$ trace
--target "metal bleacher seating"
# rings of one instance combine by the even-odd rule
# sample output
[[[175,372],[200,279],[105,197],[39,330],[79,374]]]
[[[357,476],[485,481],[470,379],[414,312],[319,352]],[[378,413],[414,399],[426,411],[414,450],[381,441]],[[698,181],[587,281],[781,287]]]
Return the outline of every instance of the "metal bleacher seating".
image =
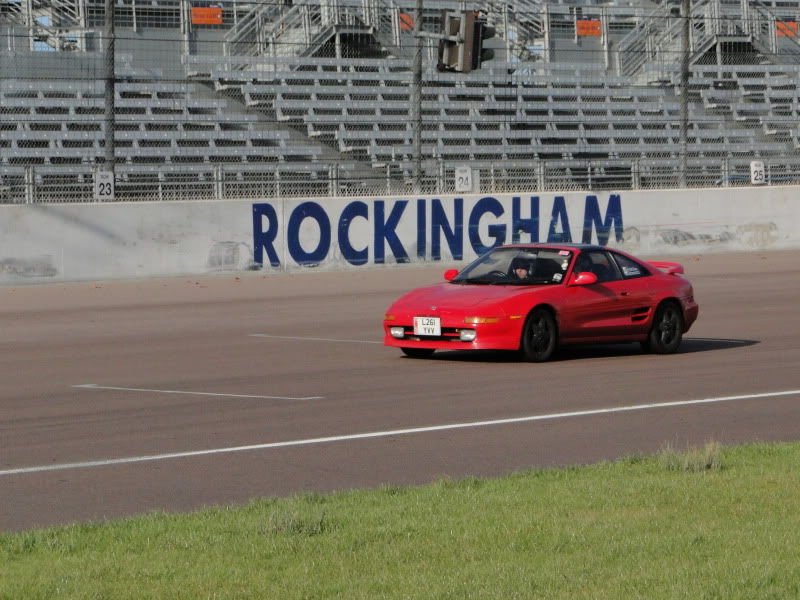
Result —
[[[536,83],[528,86],[502,86],[488,78],[464,80],[456,75],[445,75],[426,83],[421,106],[425,126],[422,133],[423,152],[451,160],[566,159],[588,153],[627,157],[656,158],[675,154],[679,142],[680,99],[673,89],[630,86],[629,79],[584,83],[579,76],[564,79],[565,68],[560,74],[536,78]],[[413,136],[410,88],[397,85],[408,79],[407,74],[384,62],[340,61],[340,71],[323,70],[324,62],[304,72],[273,70],[268,81],[248,80],[241,89],[247,104],[273,111],[276,119],[303,129],[308,136],[328,142],[342,152],[359,155],[373,162],[395,160],[408,154]],[[764,137],[798,113],[786,114],[795,101],[783,90],[770,89],[770,80],[785,88],[786,79],[765,79],[758,97],[751,88],[714,89],[719,79],[700,72],[688,110],[693,119],[688,134],[693,156],[718,156],[749,152],[757,156],[779,155],[786,147]],[[727,111],[731,118],[718,119],[719,110]],[[765,101],[768,96],[780,99],[774,103]]]
[[[258,115],[232,110],[228,99],[204,97],[195,83],[139,82],[129,79],[116,85],[115,112],[115,137],[117,160],[122,163],[145,164],[204,162],[277,162],[292,157],[312,161],[321,152],[317,146],[294,146],[287,143],[289,136],[287,132],[259,122]],[[102,85],[53,81],[43,90],[40,81],[3,81],[0,90],[0,126],[2,133],[2,164],[76,164],[95,161],[104,156],[104,102]]]
[[[721,160],[771,157],[800,163],[798,84],[800,65],[784,39],[767,49],[765,36],[750,34],[750,47],[735,64],[707,64],[712,40],[734,39],[744,45],[742,33],[711,20],[698,36],[705,44],[691,63],[688,89],[684,90],[676,57],[673,7],[669,2],[608,3],[591,0],[548,3],[526,0],[511,5],[516,27],[510,30],[508,12],[491,15],[498,32],[497,56],[470,73],[439,72],[432,44],[425,56],[420,118],[422,154],[451,168],[461,163],[513,173],[557,171],[560,183],[582,184],[584,172],[640,174],[645,179],[673,172],[684,141],[690,164],[715,176]],[[230,166],[233,181],[289,172],[322,180],[335,169],[383,170],[393,164],[407,181],[414,150],[413,63],[408,51],[410,33],[386,30],[408,3],[344,1],[333,4],[340,13],[318,0],[295,0],[294,4],[222,3],[224,22],[218,29],[200,30],[208,38],[176,39],[161,55],[145,53],[147,39],[139,40],[141,56],[129,47],[117,56],[114,114],[116,158],[123,179],[164,181],[185,173],[203,180],[215,165]],[[0,80],[0,166],[102,165],[105,153],[105,104],[103,79],[41,78],[34,72]],[[180,31],[174,3],[153,0],[145,8],[131,8],[130,16],[151,19],[161,11],[169,16],[158,27]],[[574,23],[579,12],[586,18],[603,18],[608,30],[605,49],[596,39],[578,39]],[[369,37],[369,44],[352,44],[349,54],[336,57],[331,39],[342,33]],[[697,0],[692,11],[698,24],[714,10],[721,0]],[[770,13],[764,3],[753,9],[762,29]],[[458,8],[460,3],[442,0],[431,9]],[[731,3],[725,3],[726,19],[735,24]],[[593,162],[593,167],[577,166],[577,161]],[[98,0],[86,0],[98,12]],[[436,29],[436,19],[428,19],[428,27]],[[680,127],[684,110],[689,122]]]

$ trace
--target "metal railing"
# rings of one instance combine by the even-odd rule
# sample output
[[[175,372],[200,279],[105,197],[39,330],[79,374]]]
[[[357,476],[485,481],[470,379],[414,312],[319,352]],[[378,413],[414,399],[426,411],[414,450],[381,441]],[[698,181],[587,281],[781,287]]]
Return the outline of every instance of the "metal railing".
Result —
[[[224,200],[299,197],[357,197],[375,195],[408,195],[414,192],[408,176],[410,164],[388,163],[383,168],[374,170],[370,178],[354,177],[334,165],[294,170],[278,168],[245,170],[221,164],[192,172],[171,170],[163,167],[140,170],[124,168],[117,173],[116,200],[130,202],[147,201]],[[455,169],[442,161],[428,162],[421,186],[422,192],[428,195],[564,192],[571,191],[613,191],[679,188],[681,175],[674,161],[617,162],[559,161],[537,163],[508,161],[473,166],[473,180],[478,183],[473,190],[466,192],[457,188]],[[94,170],[46,166],[0,167],[0,204],[81,203],[94,202]],[[686,176],[688,187],[742,187],[751,185],[750,161],[691,161]],[[777,161],[765,163],[765,186],[796,185],[800,182],[800,161],[792,164]]]

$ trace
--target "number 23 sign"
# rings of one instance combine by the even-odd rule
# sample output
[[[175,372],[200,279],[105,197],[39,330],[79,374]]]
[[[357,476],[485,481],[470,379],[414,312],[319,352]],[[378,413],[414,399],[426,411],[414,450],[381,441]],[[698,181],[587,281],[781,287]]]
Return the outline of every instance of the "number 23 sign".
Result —
[[[112,201],[115,199],[114,178],[114,174],[112,171],[104,170],[97,170],[94,174],[94,200],[97,202]]]

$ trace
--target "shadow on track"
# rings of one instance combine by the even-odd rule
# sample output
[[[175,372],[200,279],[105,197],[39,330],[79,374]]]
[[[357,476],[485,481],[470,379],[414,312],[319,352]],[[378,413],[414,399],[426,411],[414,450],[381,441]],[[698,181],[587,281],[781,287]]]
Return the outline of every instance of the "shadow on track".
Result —
[[[755,345],[760,343],[760,340],[727,339],[719,338],[684,338],[680,348],[679,353],[688,353],[730,349]]]
[[[571,345],[560,348],[548,363],[554,363],[585,359],[633,356],[657,356],[643,351],[639,343],[625,343],[623,344],[586,345]],[[422,359],[401,357],[406,360],[441,360],[471,363],[495,363],[524,362],[516,352],[506,351],[476,350],[471,351],[439,350],[432,357]],[[710,338],[695,338],[685,337],[677,354],[689,354],[703,352],[724,350],[755,345],[761,341],[753,340]]]

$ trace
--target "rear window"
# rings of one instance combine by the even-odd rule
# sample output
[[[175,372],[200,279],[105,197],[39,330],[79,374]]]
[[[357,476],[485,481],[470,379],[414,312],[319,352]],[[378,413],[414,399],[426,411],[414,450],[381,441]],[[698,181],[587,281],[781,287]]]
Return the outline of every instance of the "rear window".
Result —
[[[624,256],[613,253],[611,253],[618,266],[623,278],[630,279],[648,276],[651,274],[643,265]]]

